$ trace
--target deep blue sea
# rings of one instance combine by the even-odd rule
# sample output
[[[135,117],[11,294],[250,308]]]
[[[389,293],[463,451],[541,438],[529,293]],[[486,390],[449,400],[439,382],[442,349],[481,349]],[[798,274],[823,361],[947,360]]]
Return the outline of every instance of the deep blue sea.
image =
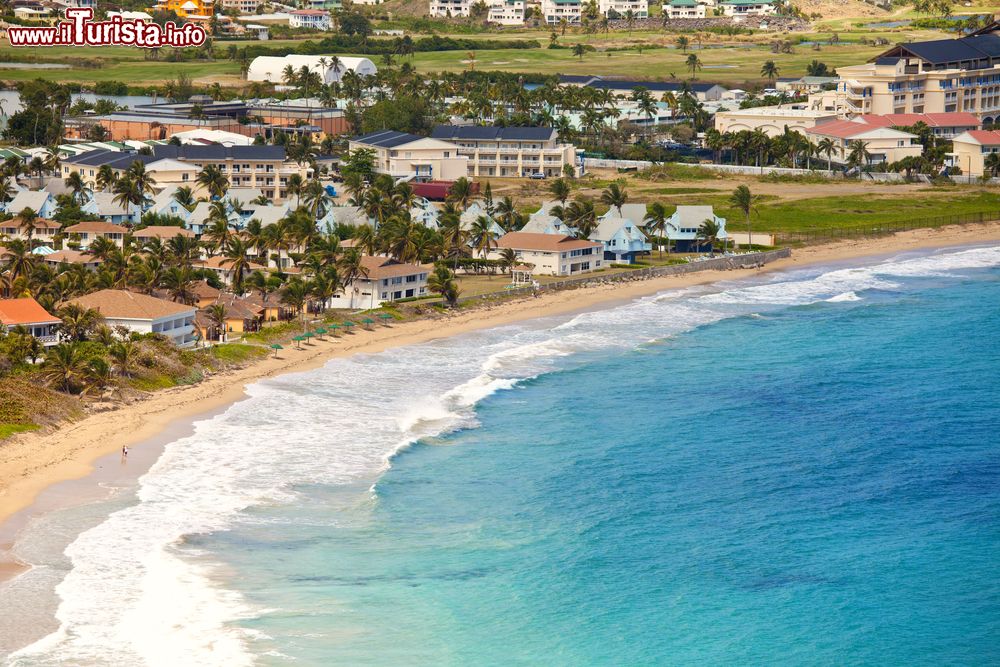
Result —
[[[61,630],[14,658],[12,664],[456,666],[705,665],[1000,665],[1000,248],[955,249],[796,272],[667,293],[603,311],[497,329],[443,341],[330,363],[326,368],[253,386],[249,399],[198,425],[195,435],[172,444],[140,484],[136,500],[78,538],[66,552],[73,564],[59,588]]]

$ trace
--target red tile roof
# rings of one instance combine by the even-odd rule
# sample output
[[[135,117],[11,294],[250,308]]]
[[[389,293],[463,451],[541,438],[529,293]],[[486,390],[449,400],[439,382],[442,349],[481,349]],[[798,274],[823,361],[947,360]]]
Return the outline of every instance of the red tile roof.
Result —
[[[578,239],[564,235],[523,232],[509,232],[497,240],[497,247],[548,252],[561,252],[592,247],[604,247],[601,242]]]
[[[847,139],[862,133],[869,132],[876,128],[866,124],[847,120],[838,120],[819,124],[806,130],[807,133],[833,137]]]
[[[367,279],[375,280],[433,272],[433,266],[428,264],[422,264],[402,263],[388,257],[362,256],[361,263],[367,270]]]
[[[1000,145],[1000,131],[988,130],[973,130],[966,133],[981,145]]]
[[[110,233],[126,234],[128,230],[126,227],[103,221],[83,221],[74,225],[67,227],[65,231],[68,233],[93,233],[97,234]]]
[[[92,308],[98,310],[104,317],[126,319],[151,320],[184,314],[193,313],[196,309],[191,306],[124,290],[104,289],[68,301],[86,308]]]
[[[10,299],[0,299],[0,324],[10,327],[19,325],[60,323],[61,320],[47,312],[37,301],[30,297]]]
[[[902,126],[912,126],[919,122],[923,122],[930,127],[981,127],[981,121],[972,114],[963,112],[954,112],[950,113],[902,114],[867,115],[861,116],[860,120],[867,124],[879,127]]]

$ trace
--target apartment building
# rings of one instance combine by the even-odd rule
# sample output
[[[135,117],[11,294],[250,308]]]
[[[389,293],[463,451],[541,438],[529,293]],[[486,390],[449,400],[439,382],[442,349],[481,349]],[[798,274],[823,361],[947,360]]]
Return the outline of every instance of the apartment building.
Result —
[[[866,114],[941,113],[962,112],[971,113],[988,125],[1000,119],[1000,38],[995,24],[967,37],[898,44],[867,63],[838,67],[840,80],[836,90],[823,92],[810,97],[810,103],[816,108],[833,111],[843,115]]]
[[[605,246],[601,242],[574,238],[568,235],[548,234],[524,232],[510,232],[498,239],[496,249],[490,253],[489,258],[498,259],[504,249],[513,249],[519,262],[530,264],[534,273],[541,275],[570,276],[593,271],[602,267]]]
[[[433,17],[470,17],[473,0],[431,0],[429,7],[429,15]]]
[[[733,17],[737,19],[749,16],[764,16],[776,14],[777,8],[774,0],[724,0],[718,4],[722,9],[725,16]]]
[[[262,1],[260,0],[221,0],[221,6],[225,9],[235,9],[242,14],[255,14]]]
[[[762,130],[771,138],[783,134],[786,128],[803,133],[820,123],[839,120],[838,115],[834,112],[788,106],[774,106],[770,107],[758,107],[717,112],[714,119],[715,129],[722,133],[731,132]]]
[[[946,158],[946,164],[951,167],[956,167],[966,176],[978,177],[983,175],[986,170],[985,159],[989,154],[1000,152],[1000,132],[989,130],[973,130],[961,134],[953,139],[952,144],[953,148]]]
[[[599,0],[598,5],[599,12],[610,18],[623,18],[628,16],[631,11],[633,18],[640,19],[648,18],[648,4],[647,0]]]
[[[553,25],[558,25],[564,20],[569,24],[578,24],[581,22],[582,10],[582,4],[581,0],[542,0],[540,7],[546,24]]]
[[[349,150],[368,149],[375,153],[376,171],[398,177],[412,177],[419,181],[434,180],[454,180],[469,174],[468,162],[469,158],[460,154],[459,148],[454,143],[434,137],[429,138],[390,130],[384,130],[354,138],[349,141]]]
[[[671,2],[663,4],[663,10],[669,19],[696,19],[705,18],[706,14],[706,8],[704,4],[699,3],[694,0],[671,0]]]
[[[839,120],[820,124],[806,130],[806,136],[815,144],[827,137],[833,140],[836,149],[830,156],[832,161],[843,164],[847,161],[851,142],[860,141],[864,143],[870,156],[869,164],[887,164],[896,162],[906,157],[916,157],[921,155],[923,148],[916,135],[888,127],[879,127],[852,120]]]
[[[285,149],[281,146],[161,145],[154,147],[153,155],[107,151],[92,151],[63,159],[62,172],[64,178],[74,171],[78,172],[91,187],[95,186],[96,176],[101,166],[108,164],[119,176],[136,161],[141,161],[154,176],[157,189],[181,185],[192,187],[197,195],[204,194],[196,182],[197,175],[206,165],[213,164],[227,177],[232,187],[257,188],[268,198],[276,202],[282,202],[287,195],[288,178],[296,173],[305,178],[309,176],[310,169],[286,160]]]
[[[557,130],[549,127],[494,127],[441,125],[434,128],[430,137],[457,145],[459,155],[468,158],[468,176],[526,177],[542,173],[546,177],[562,177],[566,165],[575,166],[576,150],[572,144],[559,143]]]
[[[525,20],[526,9],[524,0],[494,0],[489,8],[487,20],[493,24],[511,26],[522,26]]]
[[[289,17],[289,27],[294,28],[300,28],[327,31],[331,29],[331,21],[329,12],[315,9],[303,9],[290,12]]]

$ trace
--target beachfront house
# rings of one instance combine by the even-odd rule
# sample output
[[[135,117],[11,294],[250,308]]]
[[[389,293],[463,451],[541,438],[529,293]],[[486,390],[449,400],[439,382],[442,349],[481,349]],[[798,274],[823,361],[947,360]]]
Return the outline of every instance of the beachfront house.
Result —
[[[45,346],[52,346],[58,343],[57,329],[61,322],[59,318],[47,312],[33,297],[0,299],[0,330],[8,333],[21,328]]]
[[[109,326],[123,326],[134,332],[141,333],[156,333],[164,336],[179,347],[193,346],[197,338],[194,326],[196,307],[125,290],[113,289],[103,289],[68,301],[85,308],[97,310]]]
[[[570,276],[589,272],[601,268],[603,264],[603,243],[589,240],[579,239],[564,235],[523,232],[510,232],[498,239],[496,249],[490,253],[489,259],[500,259],[503,249],[513,249],[520,263],[532,265],[534,275]]]
[[[699,229],[706,220],[711,220],[718,224],[720,230],[719,239],[727,239],[726,228],[726,219],[715,215],[712,206],[702,205],[682,206],[677,206],[677,208],[666,224],[667,236],[671,243],[672,249],[681,252],[702,252],[710,249],[708,245],[699,239]]]
[[[600,218],[598,226],[591,234],[589,239],[603,244],[604,260],[609,263],[624,264],[634,264],[638,256],[648,253],[652,247],[647,238],[636,222],[629,218],[611,215],[609,210],[609,214]]]
[[[434,269],[433,265],[400,262],[390,258],[381,256],[362,256],[361,261],[365,273],[356,277],[346,285],[342,292],[329,301],[328,308],[375,308],[386,302],[418,297],[428,296],[427,278]]]
[[[100,267],[102,260],[88,253],[77,250],[69,249],[65,249],[54,252],[42,256],[42,261],[47,265],[51,267],[56,268],[62,265],[79,265],[90,271],[95,271]]]

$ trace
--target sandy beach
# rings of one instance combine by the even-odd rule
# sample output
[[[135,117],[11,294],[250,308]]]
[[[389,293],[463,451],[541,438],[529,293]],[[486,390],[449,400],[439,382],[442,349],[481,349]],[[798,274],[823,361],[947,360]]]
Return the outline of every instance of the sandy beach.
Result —
[[[406,322],[333,339],[317,340],[299,350],[291,349],[248,367],[215,375],[198,384],[156,392],[144,400],[102,412],[96,412],[52,432],[18,435],[0,445],[0,523],[32,504],[41,491],[60,481],[82,478],[92,472],[95,460],[118,451],[124,444],[133,447],[149,441],[172,423],[215,411],[243,398],[245,385],[280,374],[308,370],[322,365],[329,359],[361,352],[369,353],[524,320],[588,310],[668,290],[825,263],[925,249],[1000,241],[1000,222],[979,225],[910,231],[879,239],[848,241],[795,250],[791,258],[774,262],[761,269],[704,272],[626,283],[600,285],[503,303],[439,318]],[[0,564],[0,580],[19,572],[17,564]]]

